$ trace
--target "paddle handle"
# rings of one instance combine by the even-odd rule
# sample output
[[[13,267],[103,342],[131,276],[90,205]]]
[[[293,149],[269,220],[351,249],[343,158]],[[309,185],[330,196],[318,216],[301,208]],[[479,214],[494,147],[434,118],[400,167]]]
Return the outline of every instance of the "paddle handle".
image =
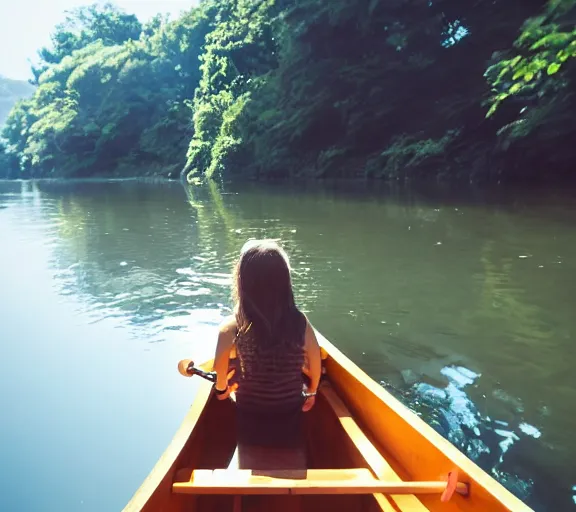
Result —
[[[187,372],[191,375],[196,375],[201,377],[211,382],[215,383],[217,379],[217,373],[213,371],[211,372],[207,372],[195,367],[193,362],[188,365]]]
[[[186,364],[185,361],[180,361],[178,368],[180,373],[187,376],[191,376],[196,375],[201,377],[213,383],[217,381],[217,375],[215,371],[208,372],[196,367],[194,361],[190,361],[185,367],[182,363]]]

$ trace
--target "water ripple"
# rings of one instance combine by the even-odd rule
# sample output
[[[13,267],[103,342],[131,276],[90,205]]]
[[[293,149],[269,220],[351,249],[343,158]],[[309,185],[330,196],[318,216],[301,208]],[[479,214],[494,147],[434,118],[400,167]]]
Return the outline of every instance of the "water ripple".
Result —
[[[408,386],[403,388],[392,387],[386,380],[381,383],[400,399],[444,437],[449,440],[470,458],[499,480],[514,493],[525,499],[530,497],[535,483],[528,477],[517,474],[513,467],[506,464],[506,454],[523,439],[541,437],[542,433],[537,427],[520,420],[513,424],[481,414],[465,389],[475,384],[481,375],[465,367],[456,365],[449,365],[442,368],[440,372],[448,381],[445,387],[441,388],[424,382],[414,382],[417,377],[407,379]]]

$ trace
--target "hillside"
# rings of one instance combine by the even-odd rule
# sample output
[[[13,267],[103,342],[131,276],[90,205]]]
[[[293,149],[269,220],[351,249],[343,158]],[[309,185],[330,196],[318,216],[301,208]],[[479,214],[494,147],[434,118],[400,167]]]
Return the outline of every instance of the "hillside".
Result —
[[[16,102],[20,99],[31,97],[34,93],[35,87],[24,81],[10,79],[0,76],[0,126],[3,125],[10,111]]]
[[[71,12],[66,22],[56,27],[51,47],[40,50],[41,64],[33,70],[38,86],[33,97],[13,108],[5,125],[4,174],[12,177],[167,176],[185,175],[189,180],[295,178],[446,179],[472,181],[566,180],[574,175],[576,124],[576,0],[479,0],[474,2],[405,0],[205,0],[172,22],[159,16],[143,26],[136,17],[107,4],[84,7]]]

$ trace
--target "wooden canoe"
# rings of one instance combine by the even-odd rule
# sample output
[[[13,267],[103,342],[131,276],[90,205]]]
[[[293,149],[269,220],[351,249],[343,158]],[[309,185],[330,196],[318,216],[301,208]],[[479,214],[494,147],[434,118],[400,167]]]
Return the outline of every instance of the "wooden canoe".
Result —
[[[124,512],[244,511],[271,510],[275,512],[308,510],[410,512],[437,511],[528,512],[532,510],[446,440],[366,374],[319,333],[317,334],[323,353],[326,377],[320,387],[315,406],[306,416],[308,467],[298,471],[256,471],[227,469],[236,447],[234,436],[234,401],[218,401],[213,395],[210,382],[203,380],[192,406],[172,441],[155,466],[125,508]],[[449,497],[447,480],[456,491]],[[206,370],[212,370],[210,361],[201,366]],[[231,425],[225,432],[215,425]],[[255,494],[240,501],[238,495]]]

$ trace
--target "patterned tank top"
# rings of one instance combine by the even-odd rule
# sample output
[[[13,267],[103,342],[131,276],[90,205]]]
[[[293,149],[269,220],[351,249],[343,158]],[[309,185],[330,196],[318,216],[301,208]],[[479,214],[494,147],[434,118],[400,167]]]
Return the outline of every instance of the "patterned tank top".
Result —
[[[300,342],[289,345],[276,345],[265,349],[257,347],[250,335],[236,333],[236,372],[235,379],[239,385],[236,396],[239,441],[254,445],[283,447],[294,446],[300,442],[303,398],[302,393],[304,381],[302,371],[304,360],[304,330]]]

